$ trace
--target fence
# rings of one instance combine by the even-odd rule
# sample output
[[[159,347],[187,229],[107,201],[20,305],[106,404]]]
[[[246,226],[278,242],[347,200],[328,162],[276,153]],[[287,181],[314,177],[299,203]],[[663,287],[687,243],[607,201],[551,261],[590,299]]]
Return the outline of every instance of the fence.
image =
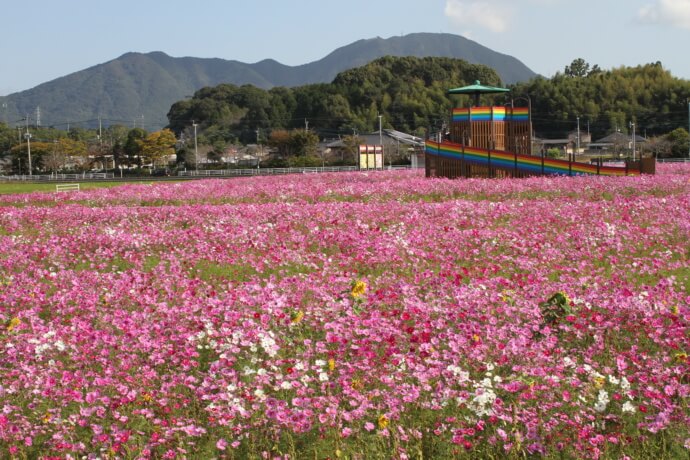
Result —
[[[178,176],[193,177],[228,177],[245,176],[268,175],[301,174],[357,171],[360,169],[355,166],[341,166],[339,167],[302,167],[280,168],[263,168],[241,169],[207,170],[182,171],[178,172]],[[397,165],[385,167],[384,169],[410,169],[409,165]]]
[[[76,183],[77,184],[56,184],[56,192],[65,192],[76,191],[80,191],[80,184]]]
[[[661,158],[657,159],[657,162],[662,163],[690,163],[690,158]]]
[[[114,173],[82,173],[80,174],[61,174],[39,175],[18,175],[6,176],[4,175],[0,176],[0,181],[26,181],[39,182],[62,181],[87,180],[105,180],[114,178]]]
[[[320,173],[359,171],[358,166],[340,166],[338,167],[303,167],[281,168],[266,168],[236,169],[179,171],[176,177],[183,177],[189,179],[207,177],[232,177],[266,175],[303,174]],[[56,182],[98,180],[120,180],[120,176],[116,178],[113,173],[83,173],[80,174],[21,175],[0,175],[0,181],[19,182]],[[169,180],[174,178],[151,177],[147,176],[137,177],[129,177],[125,176],[124,180]],[[411,169],[411,165],[390,165],[383,168],[385,170]]]

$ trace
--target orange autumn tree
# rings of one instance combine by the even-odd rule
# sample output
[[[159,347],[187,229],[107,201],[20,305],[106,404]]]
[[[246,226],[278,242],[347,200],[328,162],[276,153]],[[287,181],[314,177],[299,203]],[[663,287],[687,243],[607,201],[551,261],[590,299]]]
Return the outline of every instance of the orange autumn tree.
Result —
[[[176,139],[174,133],[168,129],[162,129],[164,130],[153,132],[144,138],[136,141],[141,148],[141,154],[146,161],[151,163],[154,166],[162,160],[171,155],[175,155],[175,149]]]

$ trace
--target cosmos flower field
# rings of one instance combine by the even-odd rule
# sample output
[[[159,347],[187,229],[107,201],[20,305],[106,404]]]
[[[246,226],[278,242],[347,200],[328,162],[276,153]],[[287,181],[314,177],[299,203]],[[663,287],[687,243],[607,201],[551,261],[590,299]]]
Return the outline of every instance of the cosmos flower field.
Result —
[[[659,165],[656,176],[431,180],[414,171],[283,176],[120,187],[70,193],[38,193],[0,197],[0,458],[261,458],[687,458],[690,454],[690,268],[690,165]]]

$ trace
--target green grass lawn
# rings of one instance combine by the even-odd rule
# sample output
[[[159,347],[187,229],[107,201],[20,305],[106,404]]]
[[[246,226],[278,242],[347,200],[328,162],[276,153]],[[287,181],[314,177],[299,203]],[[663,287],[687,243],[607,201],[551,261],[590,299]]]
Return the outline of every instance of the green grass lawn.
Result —
[[[0,183],[0,194],[16,194],[38,192],[56,192],[56,183]],[[100,188],[107,188],[122,185],[130,182],[124,181],[85,182],[74,181],[69,183],[79,183],[81,190]],[[131,183],[145,184],[149,184],[153,182],[134,181]]]

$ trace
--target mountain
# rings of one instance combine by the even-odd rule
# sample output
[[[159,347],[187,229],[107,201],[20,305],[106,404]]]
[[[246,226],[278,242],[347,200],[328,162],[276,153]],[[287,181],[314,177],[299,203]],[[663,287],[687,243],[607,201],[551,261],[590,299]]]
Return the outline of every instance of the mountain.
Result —
[[[486,65],[494,69],[506,84],[528,80],[537,75],[516,58],[496,52],[464,37],[449,34],[417,33],[388,39],[376,38],[357,41],[334,51],[320,60],[297,66],[288,66],[270,59],[251,64],[230,60],[186,57],[176,58],[161,52],[142,53],[127,53],[114,60],[85,69],[40,85],[28,90],[0,97],[8,120],[15,120],[30,114],[31,121],[35,123],[38,106],[42,125],[64,127],[68,124],[92,127],[98,124],[99,115],[105,124],[120,124],[143,126],[151,130],[161,128],[167,124],[166,114],[173,103],[191,95],[202,87],[228,83],[239,85],[250,84],[266,89],[276,86],[299,86],[307,84],[331,82],[339,72],[361,66],[383,56],[446,57],[463,59],[471,63]]]

